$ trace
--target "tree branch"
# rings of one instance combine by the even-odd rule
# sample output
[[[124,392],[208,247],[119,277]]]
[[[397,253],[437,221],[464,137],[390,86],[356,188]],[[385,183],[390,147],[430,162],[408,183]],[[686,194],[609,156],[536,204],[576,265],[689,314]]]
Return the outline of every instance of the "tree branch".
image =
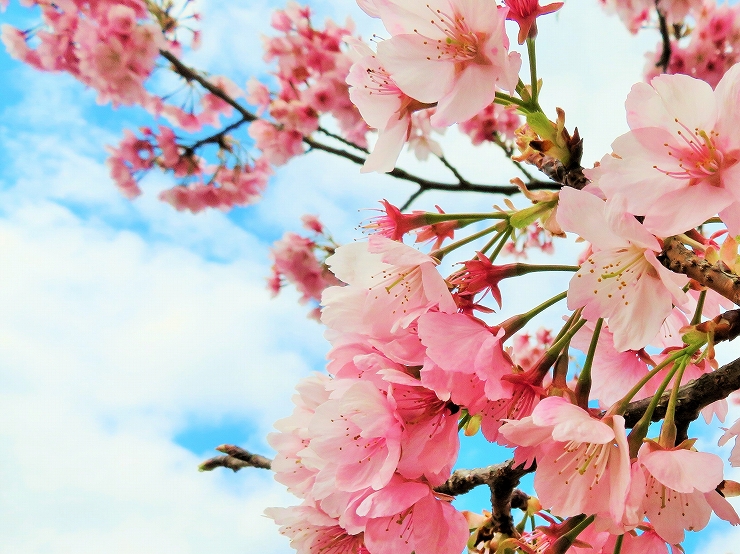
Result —
[[[679,389],[676,407],[676,423],[679,428],[697,419],[702,409],[712,403],[725,398],[740,388],[740,357],[713,372],[705,374]],[[626,427],[633,427],[644,413],[652,399],[649,398],[630,403],[624,415]],[[667,390],[663,395],[652,416],[652,421],[660,421],[665,415],[671,390]],[[679,436],[678,441],[682,440]]]
[[[484,485],[493,486],[498,481],[505,481],[511,488],[512,492],[522,477],[535,469],[524,470],[521,466],[514,468],[512,459],[507,461],[481,468],[469,469],[457,469],[444,484],[435,488],[436,492],[452,496],[457,496],[466,493],[479,486]]]
[[[477,192],[495,194],[512,195],[521,192],[516,186],[502,185],[472,184],[463,179],[455,183],[445,183],[426,179],[412,174],[400,168],[396,168],[387,174],[392,177],[410,182],[419,186],[422,192],[430,190]],[[253,113],[217,86],[211,83],[196,71],[188,67],[170,52],[161,49],[160,54],[171,63],[174,71],[188,81],[193,81],[231,106],[240,113],[244,122],[252,122],[260,118]],[[348,160],[358,165],[363,165],[366,161],[364,157],[352,153],[345,150],[327,145],[310,137],[304,137],[303,142],[312,149],[323,151]],[[560,188],[559,184],[555,182],[534,180],[527,185],[530,190],[550,190]],[[334,138],[341,138],[323,129],[318,129],[323,133]],[[345,140],[341,141],[357,149],[357,147]]]
[[[187,153],[193,154],[197,149],[206,144],[216,144],[225,149],[224,138],[228,133],[240,127],[245,123],[250,121],[243,117],[229,125],[219,132],[199,140],[189,146],[184,146]]]
[[[271,469],[271,460],[263,456],[257,454],[253,454],[237,446],[225,444],[214,448],[217,450],[226,454],[226,455],[208,459],[199,465],[199,471],[211,471],[218,467],[223,467],[231,469],[235,472],[246,467],[254,467],[264,469]]]
[[[329,131],[322,127],[318,127],[319,132],[344,144],[362,152],[366,154],[370,153],[368,149],[364,147],[358,145],[336,134]]]
[[[712,264],[687,248],[677,239],[672,238],[666,240],[663,251],[658,258],[664,266],[675,272],[684,274],[698,282],[702,285],[715,291],[740,306],[740,276],[726,270],[717,264]]]
[[[661,68],[663,73],[666,73],[669,65],[672,52],[668,27],[665,15],[659,8],[659,0],[656,0],[655,2],[659,23],[659,27],[662,40],[662,51],[660,59],[655,66]]]

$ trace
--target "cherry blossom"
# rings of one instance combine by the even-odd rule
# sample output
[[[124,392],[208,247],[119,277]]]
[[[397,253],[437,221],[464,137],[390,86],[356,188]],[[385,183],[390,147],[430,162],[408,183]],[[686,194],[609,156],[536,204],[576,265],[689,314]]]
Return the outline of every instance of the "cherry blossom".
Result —
[[[300,554],[370,554],[364,544],[363,533],[350,535],[336,521],[311,503],[287,508],[269,508],[265,510],[265,514],[280,526],[280,533],[290,538],[290,545]]]
[[[662,237],[678,234],[698,225],[718,213],[729,227],[732,235],[740,234],[740,223],[734,215],[740,208],[740,128],[733,116],[737,102],[740,76],[740,64],[728,71],[713,91],[707,83],[684,75],[666,75],[655,77],[650,84],[639,83],[634,85],[626,101],[627,117],[631,131],[616,139],[612,145],[614,155],[603,158],[598,185],[608,198],[620,194],[626,198],[626,211],[638,216],[645,216],[644,225],[651,232]]]
[[[357,243],[340,246],[326,262],[337,278],[350,286],[346,287],[331,287],[324,291],[322,321],[331,328],[370,334],[394,333],[398,328],[406,327],[433,307],[448,313],[456,312],[456,306],[445,282],[436,269],[436,260],[410,247],[381,236],[372,235],[367,243]]]
[[[636,474],[644,479],[636,486],[643,487],[644,493],[643,510],[658,535],[670,544],[678,544],[684,540],[684,530],[698,531],[706,526],[713,511],[734,525],[740,524],[740,520],[730,505],[715,489],[723,479],[721,459],[715,455],[692,450],[682,445],[672,449],[666,449],[649,440],[643,444],[638,455],[638,462],[645,472]]]
[[[397,554],[401,552],[432,552],[440,554],[459,554],[468,539],[468,530],[467,523],[463,515],[452,507],[448,501],[437,499],[428,485],[397,479],[384,489],[370,495],[356,508],[359,515],[369,518],[365,532],[365,541],[371,554]]]
[[[617,351],[638,350],[656,336],[674,304],[682,305],[687,301],[681,288],[688,279],[665,269],[657,260],[656,254],[662,250],[660,243],[631,215],[623,213],[617,200],[609,206],[599,198],[587,192],[566,188],[561,191],[557,222],[565,230],[577,233],[592,244],[594,251],[571,280],[568,295],[569,309],[584,308],[583,315],[587,319],[609,318],[609,327],[614,337],[614,345]]]
[[[509,421],[501,427],[500,432],[509,442],[534,450],[537,461],[537,472],[535,476],[535,488],[542,506],[552,508],[553,512],[565,517],[583,513],[607,515],[615,523],[621,522],[630,483],[630,470],[629,453],[623,418],[619,416],[608,416],[599,421],[584,410],[559,397],[549,397],[542,400],[534,409],[531,416],[515,421]]]
[[[429,107],[402,92],[391,76],[384,68],[381,60],[366,46],[358,41],[352,41],[352,46],[357,54],[357,61],[353,64],[346,81],[351,87],[349,92],[352,102],[357,106],[365,121],[372,127],[378,129],[379,133],[374,149],[363,166],[362,171],[367,172],[375,171],[382,172],[392,171],[403,146],[410,136],[412,123],[411,115],[414,111]]]
[[[432,125],[442,127],[469,119],[490,104],[494,99],[496,87],[513,92],[516,87],[521,61],[519,53],[508,53],[508,39],[505,34],[504,23],[508,11],[484,0],[435,0],[427,3],[411,4],[388,0],[375,2],[375,7],[386,28],[393,37],[378,44],[378,54],[385,68],[402,91],[422,103],[438,103],[437,109],[431,119]],[[434,73],[435,79],[427,78]]]

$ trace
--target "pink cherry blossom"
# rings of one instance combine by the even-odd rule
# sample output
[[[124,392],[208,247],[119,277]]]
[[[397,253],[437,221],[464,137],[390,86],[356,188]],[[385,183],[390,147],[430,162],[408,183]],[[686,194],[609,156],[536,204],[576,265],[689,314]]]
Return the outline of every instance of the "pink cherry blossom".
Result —
[[[427,355],[440,367],[447,371],[468,374],[475,374],[484,384],[486,397],[491,401],[511,396],[511,386],[505,381],[501,378],[512,373],[513,365],[503,350],[502,342],[505,332],[503,328],[491,328],[471,316],[457,313],[449,314],[438,312],[432,312],[419,317],[419,336],[422,342],[427,348]]]
[[[627,117],[631,131],[616,139],[612,145],[614,155],[603,159],[598,185],[609,199],[618,193],[626,198],[626,210],[634,215],[645,216],[644,227],[658,236],[665,237],[686,231],[717,214],[726,219],[732,235],[740,234],[737,218],[732,216],[740,207],[740,126],[735,116],[740,84],[740,65],[736,65],[726,73],[713,92],[708,83],[683,75],[662,75],[654,78],[650,84],[640,83],[634,85],[626,101]]]
[[[288,537],[292,548],[296,550],[298,554],[370,554],[364,544],[363,533],[351,535],[341,527],[336,519],[330,517],[320,509],[309,503],[287,508],[267,508],[264,513],[280,526],[280,534]]]
[[[374,234],[368,242],[356,243],[340,246],[326,262],[338,279],[348,284],[348,287],[331,287],[325,290],[322,299],[323,309],[322,320],[327,326],[345,331],[381,336],[396,332],[400,328],[406,328],[420,316],[435,307],[444,312],[451,313],[456,311],[456,306],[445,281],[436,269],[436,260],[408,246]]]
[[[637,33],[650,17],[651,10],[653,10],[655,5],[652,0],[598,0],[607,12],[616,13],[622,21],[632,33]]]
[[[295,130],[281,130],[271,123],[261,120],[252,122],[249,128],[249,135],[256,141],[256,145],[264,154],[271,164],[279,166],[284,164],[293,157],[304,153],[303,139],[303,135],[299,132]]]
[[[454,239],[455,230],[459,228],[460,222],[454,221],[446,221],[423,226],[415,229],[416,236],[415,243],[421,243],[435,241],[431,249],[436,250],[440,248],[445,239]],[[435,206],[439,214],[445,213],[439,206]]]
[[[382,371],[383,377],[391,385],[391,393],[396,403],[396,409],[404,424],[404,432],[402,438],[402,455],[396,471],[405,478],[417,480],[423,479],[432,486],[439,486],[449,478],[453,466],[457,460],[459,447],[457,406],[439,399],[433,390],[426,388],[419,379],[413,377],[402,371],[390,369]]]
[[[406,234],[417,228],[427,225],[428,221],[425,216],[425,212],[420,211],[404,214],[395,206],[386,200],[382,200],[383,209],[381,215],[371,217],[367,223],[362,226],[365,231],[385,237],[395,241],[401,241]]]
[[[320,301],[322,292],[329,286],[336,286],[338,282],[322,263],[317,259],[316,252],[318,246],[314,241],[291,232],[287,232],[279,241],[275,242],[271,250],[271,256],[273,260],[273,272],[295,286],[302,295],[300,301],[305,302],[311,300]]]
[[[740,433],[740,418],[728,428],[725,429],[725,433],[719,439],[718,445],[722,446],[727,443],[733,437],[737,438],[734,445],[729,458],[730,464],[734,467],[740,466],[740,449],[738,446],[737,437]]]
[[[469,136],[473,145],[477,145],[487,142],[493,142],[497,139],[503,138],[513,140],[515,135],[515,130],[522,125],[522,119],[515,110],[496,104],[491,104],[466,121],[459,123],[458,127],[461,131]]]
[[[642,476],[642,481],[635,484],[645,490],[642,508],[658,535],[670,544],[678,544],[684,540],[684,530],[699,531],[706,526],[713,511],[734,525],[740,524],[740,520],[730,505],[715,489],[723,479],[722,462],[718,456],[688,449],[681,446],[671,449],[663,448],[653,441],[646,441],[638,452],[638,462],[644,471],[632,475]]]
[[[338,380],[333,382],[329,400],[317,407],[309,426],[311,438],[310,447],[319,457],[331,464],[329,470],[332,475],[334,487],[342,491],[353,492],[370,487],[377,490],[386,486],[393,475],[400,459],[403,424],[396,412],[395,402],[391,396],[386,396],[368,381]]]
[[[470,118],[493,102],[496,86],[512,92],[517,85],[521,59],[518,53],[508,53],[508,39],[505,34],[504,23],[508,10],[485,0],[437,0],[416,4],[390,0],[378,1],[374,3],[386,28],[393,37],[378,44],[378,52],[385,68],[403,92],[423,103],[439,103],[431,121],[434,126],[444,127]]]
[[[309,496],[314,485],[316,475],[320,467],[310,467],[303,458],[310,443],[311,435],[307,429],[317,407],[329,400],[329,393],[327,386],[330,380],[326,375],[314,374],[302,380],[296,385],[297,394],[292,397],[295,407],[291,416],[279,420],[274,425],[278,432],[267,434],[268,443],[277,451],[270,468],[275,472],[275,480],[286,486],[291,493],[303,499]]]
[[[411,115],[414,111],[428,107],[403,93],[383,66],[383,59],[378,57],[366,46],[358,41],[352,41],[351,44],[356,53],[357,61],[353,64],[347,77],[347,82],[350,86],[349,94],[352,101],[358,108],[364,120],[372,127],[380,131],[372,153],[368,157],[361,171],[366,172],[376,171],[381,172],[392,171],[403,146],[410,136],[412,123]]]
[[[357,508],[358,515],[369,518],[365,531],[365,541],[371,554],[397,554],[409,552],[444,554],[459,554],[463,549],[469,535],[466,518],[452,506],[449,501],[438,499],[428,485],[422,483],[405,481],[398,477],[385,488],[370,495]]]
[[[660,243],[633,217],[621,209],[625,200],[621,195],[609,205],[591,193],[568,188],[561,190],[557,216],[559,224],[564,230],[574,232],[591,242],[594,251],[571,280],[568,292],[568,308],[573,309],[584,307],[583,315],[588,321],[607,317],[617,351],[638,350],[654,339],[673,306],[685,304],[686,299],[681,287],[688,281],[685,277],[669,271],[661,265],[656,256],[662,249]]]
[[[510,442],[534,451],[537,461],[537,472],[535,476],[535,489],[542,506],[552,508],[553,513],[563,517],[574,516],[582,513],[607,515],[615,523],[621,523],[630,482],[630,470],[629,451],[624,425],[624,419],[620,416],[608,416],[601,420],[592,417],[589,413],[559,397],[549,397],[542,400],[534,409],[531,416],[517,421],[510,421],[501,426],[500,433]]]
[[[463,262],[464,269],[459,271],[451,277],[450,282],[457,285],[460,293],[474,295],[482,291],[486,293],[490,291],[500,308],[502,301],[501,293],[498,285],[500,281],[508,277],[513,277],[518,273],[516,264],[509,264],[494,266],[488,257],[477,251],[475,259]]]

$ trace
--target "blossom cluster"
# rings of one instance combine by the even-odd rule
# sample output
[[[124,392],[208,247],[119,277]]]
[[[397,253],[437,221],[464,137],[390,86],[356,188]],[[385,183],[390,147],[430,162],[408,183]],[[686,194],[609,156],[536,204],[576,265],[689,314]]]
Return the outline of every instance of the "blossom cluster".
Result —
[[[128,105],[145,103],[149,96],[143,84],[153,71],[160,49],[170,47],[158,24],[145,21],[150,17],[144,0],[112,0],[98,1],[72,0],[58,1],[34,0],[30,4],[40,6],[44,28],[35,32],[19,30],[9,25],[2,25],[2,40],[12,56],[40,70],[67,72],[97,91],[99,102]],[[37,47],[28,46],[29,39],[36,39]]]
[[[671,74],[686,74],[705,81],[714,87],[728,70],[740,60],[740,8],[736,5],[718,5],[713,2],[703,2],[692,14],[694,19],[692,31],[671,40],[671,56],[665,72]],[[646,70],[646,78],[649,79],[657,75],[659,70],[656,66],[660,53],[650,58]]]
[[[470,2],[441,0],[416,4],[403,2],[367,0],[359,3],[366,13],[381,20],[391,37],[378,43],[376,53],[363,44],[355,44],[355,61],[347,81],[351,86],[350,95],[368,124],[379,131],[378,141],[365,166],[366,171],[391,171],[404,144],[411,137],[412,113],[437,106],[430,118],[431,126],[442,127],[472,119],[493,103],[497,89],[513,92],[517,85],[521,59],[518,53],[508,51],[509,42],[504,26],[508,11],[492,2]],[[469,125],[470,129],[484,124],[484,119]],[[489,125],[497,120],[490,115],[485,119]],[[426,78],[434,73],[435,79]]]
[[[107,161],[113,179],[124,196],[132,199],[142,193],[137,181],[140,175],[156,166],[173,174],[189,184],[174,187],[161,193],[160,198],[180,210],[188,210],[195,213],[207,208],[227,209],[233,206],[251,203],[261,195],[272,172],[270,164],[262,157],[251,163],[245,162],[228,167],[224,165],[212,166],[189,149],[180,146],[172,129],[161,125],[156,134],[151,128],[142,128],[140,137],[129,131],[125,131],[124,138],[117,147],[109,147],[110,155]],[[207,175],[209,184],[203,184]]]
[[[634,87],[625,103],[631,130],[613,143],[614,152],[587,173],[591,183],[583,190],[565,187],[557,195],[528,193],[535,206],[481,214],[405,213],[384,200],[384,214],[368,223],[370,240],[341,246],[325,261],[342,285],[323,291],[321,319],[332,347],[327,368],[332,378],[314,376],[300,385],[294,415],[278,424],[270,443],[278,450],[277,479],[304,501],[300,507],[270,512],[300,553],[319,552],[327,542],[346,544],[336,552],[459,552],[466,541],[471,552],[492,551],[501,546],[537,553],[588,526],[578,552],[611,552],[617,539],[634,547],[663,549],[683,542],[686,532],[705,528],[712,512],[736,526],[740,519],[721,492],[725,482],[721,458],[695,449],[695,439],[676,440],[675,426],[668,415],[657,438],[647,438],[649,418],[628,433],[623,411],[629,401],[661,395],[672,381],[674,389],[716,369],[712,341],[697,321],[718,321],[732,303],[658,261],[669,241],[682,241],[707,260],[722,255],[728,268],[737,267],[738,178],[734,174],[740,149],[731,113],[740,89],[740,65],[728,70],[714,91],[702,81],[684,75],[662,76]],[[536,462],[534,486],[539,505],[565,521],[544,518],[550,524],[515,536],[494,536],[478,542],[490,520],[466,515],[467,526],[477,520],[471,540],[461,517],[436,490],[450,474],[458,452],[457,428],[514,449],[515,463],[527,468]],[[556,300],[492,326],[484,320],[488,293],[501,307],[500,281],[534,271],[561,269],[519,264],[496,265],[495,260],[506,244],[516,244],[514,229],[526,229],[535,217],[590,243],[568,286],[567,302],[573,314],[559,334],[542,333],[534,350],[523,326]],[[446,278],[439,273],[435,256],[446,255],[461,243],[435,244],[432,257],[402,243],[405,236],[437,224],[452,232],[484,219],[500,220],[488,232],[494,236],[486,248],[500,244],[491,257],[482,251]],[[569,374],[568,346],[584,352],[588,359],[578,375]],[[422,541],[421,515],[443,532],[432,545]],[[704,408],[705,420],[724,419],[728,409],[725,399]],[[724,229],[706,237],[698,227],[713,219]],[[722,439],[723,443],[739,433],[735,423]],[[715,240],[729,232],[721,247]],[[598,403],[605,412],[588,407]]]
[[[287,283],[294,286],[301,295],[300,303],[311,302],[318,306],[324,289],[340,284],[326,266],[326,258],[333,253],[337,246],[317,216],[304,215],[302,219],[304,228],[311,232],[311,238],[287,231],[282,238],[273,244],[270,255],[273,261],[272,271],[268,281],[268,288],[275,297]],[[319,319],[319,312],[317,307],[309,316]]]
[[[33,34],[3,26],[3,40],[15,57],[39,69],[70,72],[112,104],[139,104],[172,124],[126,132],[107,160],[116,184],[129,199],[140,194],[139,178],[154,167],[170,172],[182,183],[160,195],[177,209],[193,211],[248,204],[259,198],[273,169],[318,144],[317,133],[367,156],[362,171],[392,172],[405,143],[422,160],[433,154],[450,168],[437,139],[453,123],[477,145],[487,141],[502,147],[530,182],[511,180],[532,204],[520,209],[509,199],[485,212],[406,211],[383,199],[380,213],[363,224],[369,239],[338,246],[316,215],[302,218],[310,237],[288,232],[273,246],[269,289],[275,294],[291,283],[328,331],[327,375],[315,374],[299,383],[292,415],[279,421],[268,440],[277,453],[272,465],[277,480],[302,501],[299,506],[266,511],[301,554],[443,554],[507,552],[556,553],[664,552],[706,526],[712,513],[736,526],[740,519],[724,496],[740,486],[724,479],[722,458],[698,449],[688,430],[677,425],[677,390],[718,370],[714,344],[740,335],[740,311],[726,320],[736,301],[740,267],[740,64],[736,64],[737,8],[696,0],[600,0],[634,31],[656,23],[665,33],[660,59],[668,74],[659,74],[652,59],[647,72],[651,81],[634,85],[625,102],[629,129],[593,169],[580,167],[583,146],[578,131],[568,132],[563,109],[552,122],[540,106],[535,47],[538,17],[559,10],[561,2],[540,6],[536,0],[424,0],[357,0],[362,10],[382,23],[389,36],[372,48],[355,37],[352,22],[315,27],[310,9],[292,3],[271,18],[278,35],[264,39],[265,60],[275,64],[274,91],[253,79],[243,89],[223,76],[205,76],[179,62],[170,5],[139,1],[38,0],[45,25]],[[538,527],[502,528],[499,514],[459,513],[446,491],[461,445],[461,431],[513,449],[513,467],[536,472],[527,514],[546,522]],[[544,272],[573,274],[566,291],[505,321],[493,314],[511,302],[501,281]],[[161,53],[200,100],[181,105],[148,92],[144,85]],[[550,253],[567,233],[588,244],[574,266],[500,262],[500,254],[523,258],[534,248]],[[532,332],[532,319],[565,299],[569,310],[561,329]],[[530,59],[529,85],[520,78],[521,56],[511,50],[505,21],[514,21]],[[439,262],[470,243],[476,248],[444,276]],[[728,402],[722,398],[701,409],[706,422],[727,417]],[[230,134],[245,124],[259,156],[251,156]],[[189,142],[178,134],[219,127],[236,112],[238,119],[215,133]],[[656,402],[670,389],[658,436],[651,435]],[[630,402],[653,398],[637,423],[628,419]],[[521,164],[532,164],[554,181],[536,181]],[[740,434],[740,422],[733,423],[719,441],[721,445]],[[363,163],[362,157],[326,146],[326,150]],[[371,153],[367,151],[369,129],[379,131]],[[327,130],[321,116],[330,116],[339,132]],[[740,466],[737,440],[729,463]],[[462,190],[473,187],[452,168]],[[218,163],[202,152],[216,146]]]

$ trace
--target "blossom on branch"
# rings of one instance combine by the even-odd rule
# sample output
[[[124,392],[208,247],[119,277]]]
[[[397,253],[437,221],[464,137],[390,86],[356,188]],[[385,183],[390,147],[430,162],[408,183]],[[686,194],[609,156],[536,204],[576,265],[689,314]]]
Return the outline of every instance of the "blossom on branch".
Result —
[[[515,91],[522,60],[517,52],[508,53],[509,42],[505,33],[504,24],[508,10],[486,0],[434,0],[418,3],[389,0],[374,0],[374,6],[392,38],[378,43],[378,54],[385,68],[403,93],[423,103],[438,103],[437,110],[430,120],[433,126],[443,127],[469,119],[492,103],[495,97],[496,87],[509,91]]]
[[[688,279],[664,268],[655,256],[663,249],[656,238],[651,234],[631,215],[623,211],[623,197],[609,204],[590,193],[569,188],[561,190],[557,216],[559,225],[565,230],[576,233],[590,242],[594,251],[571,280],[568,292],[568,308],[573,309],[584,307],[583,316],[589,321],[607,317],[617,351],[639,350],[655,338],[674,305],[683,305],[687,300],[682,288]]]
[[[714,91],[705,82],[683,75],[664,75],[654,78],[650,84],[639,83],[634,85],[626,101],[627,118],[631,131],[616,139],[611,146],[615,153],[602,159],[597,184],[609,199],[618,194],[626,198],[626,211],[637,216],[644,216],[645,229],[660,237],[666,237],[687,231],[703,223],[706,219],[719,214],[733,236],[740,234],[740,130],[736,114],[740,91],[740,65],[736,65],[725,74]]]

